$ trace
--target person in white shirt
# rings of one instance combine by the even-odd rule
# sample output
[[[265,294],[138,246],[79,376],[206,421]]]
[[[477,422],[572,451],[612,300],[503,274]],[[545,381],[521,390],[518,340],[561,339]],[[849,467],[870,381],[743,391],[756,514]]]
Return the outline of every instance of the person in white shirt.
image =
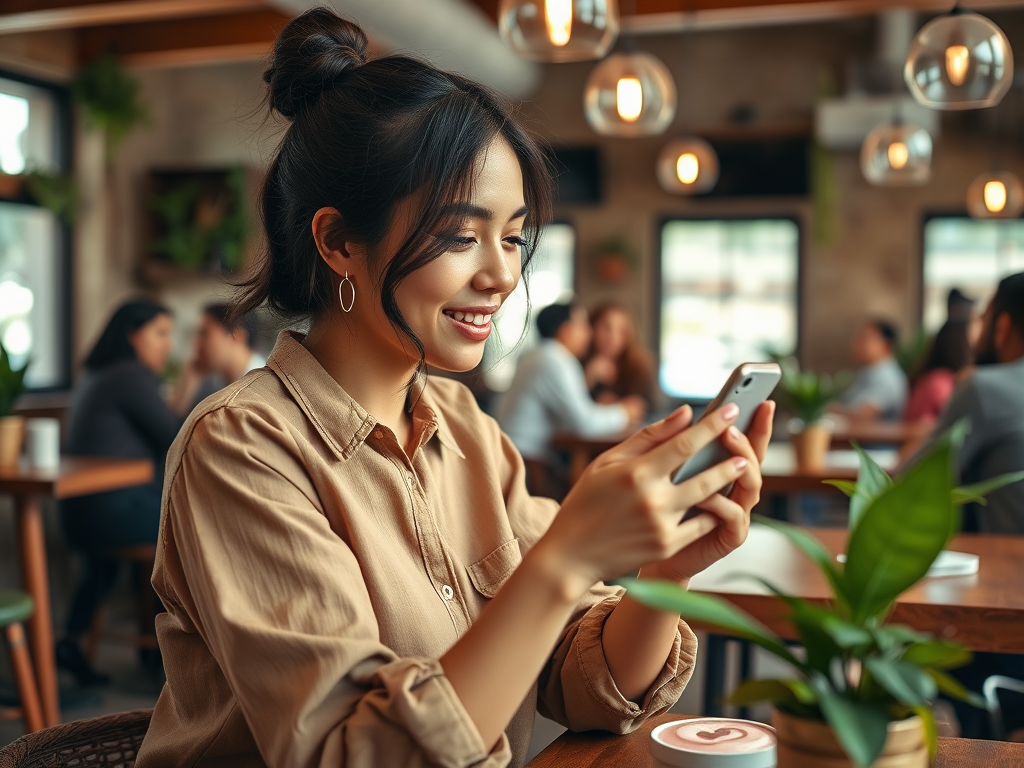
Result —
[[[565,470],[551,444],[551,438],[558,433],[570,433],[588,437],[599,437],[621,433],[644,417],[646,406],[641,396],[629,396],[614,404],[598,404],[591,398],[585,379],[581,358],[589,348],[591,331],[586,309],[569,304],[554,304],[542,309],[537,318],[537,328],[542,338],[541,345],[521,356],[512,384],[498,405],[498,422],[527,462],[540,462],[556,475]]]
[[[234,323],[231,318],[229,305],[224,303],[212,303],[203,308],[195,340],[193,355],[183,373],[171,406],[180,413],[188,413],[205,398],[242,377],[248,372],[263,367],[267,362],[253,348],[256,332],[256,327],[252,317],[247,316]]]
[[[908,397],[908,380],[894,355],[899,336],[894,325],[882,319],[865,320],[858,328],[851,343],[851,353],[855,363],[859,366],[855,378],[841,398],[841,402],[832,406],[832,410],[854,420],[900,420]]]

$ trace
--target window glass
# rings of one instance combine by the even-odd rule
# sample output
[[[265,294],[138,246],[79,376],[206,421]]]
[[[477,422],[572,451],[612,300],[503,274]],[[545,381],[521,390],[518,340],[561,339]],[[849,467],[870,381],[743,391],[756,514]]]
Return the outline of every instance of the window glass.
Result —
[[[757,220],[672,220],[663,225],[661,247],[660,383],[666,394],[685,399],[710,399],[714,396],[738,363],[766,360],[768,350],[786,353],[796,351],[798,319],[799,226],[790,219],[761,219]]]
[[[66,323],[64,300],[64,264],[59,223],[51,213],[35,205],[0,201],[0,338],[16,365],[32,360],[25,380],[31,388],[55,387],[67,384],[65,349]],[[57,169],[57,149],[56,101],[52,91],[0,78],[0,171],[13,175],[36,169],[52,171]]]
[[[574,278],[575,231],[571,224],[555,223],[546,226],[526,277],[508,298],[494,319],[494,330],[486,345],[483,368],[485,384],[494,391],[503,392],[510,386],[519,356],[539,342],[534,320],[538,311],[550,304],[571,299],[573,294]],[[529,289],[529,305],[526,292],[527,282]]]
[[[927,331],[936,331],[946,319],[947,311],[946,301],[949,290],[955,287],[978,302],[977,308],[980,313],[991,298],[999,280],[1009,274],[1024,271],[1024,220],[975,220],[965,217],[941,217],[929,219],[924,226],[923,287],[923,325]]]

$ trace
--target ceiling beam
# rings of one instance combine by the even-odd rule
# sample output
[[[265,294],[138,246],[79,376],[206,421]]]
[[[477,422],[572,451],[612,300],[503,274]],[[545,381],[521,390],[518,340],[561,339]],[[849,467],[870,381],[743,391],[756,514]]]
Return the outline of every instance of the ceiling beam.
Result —
[[[277,35],[291,17],[272,8],[213,16],[132,23],[84,29],[78,31],[78,60],[85,63],[104,53],[113,53],[125,65],[131,67],[157,67],[180,66],[260,58],[268,54]]]
[[[89,27],[205,16],[250,10],[267,6],[262,0],[0,0],[0,34],[6,33]]]

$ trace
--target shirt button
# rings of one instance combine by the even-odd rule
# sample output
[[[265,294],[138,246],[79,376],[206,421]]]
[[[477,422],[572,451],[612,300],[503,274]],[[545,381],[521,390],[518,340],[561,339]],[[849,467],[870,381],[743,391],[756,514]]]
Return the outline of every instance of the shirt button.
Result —
[[[414,487],[414,478],[412,474],[407,474],[406,478],[407,486],[411,491]]]
[[[442,597],[443,595],[444,599],[449,601],[453,599],[454,592],[451,586],[446,584],[441,586]]]

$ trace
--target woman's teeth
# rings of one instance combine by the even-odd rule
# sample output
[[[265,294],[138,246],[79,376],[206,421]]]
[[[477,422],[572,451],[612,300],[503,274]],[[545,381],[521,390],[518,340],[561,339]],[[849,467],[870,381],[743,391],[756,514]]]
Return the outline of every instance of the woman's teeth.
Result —
[[[486,325],[492,319],[490,314],[474,314],[455,311],[456,312],[445,311],[444,313],[457,321],[480,326]]]

